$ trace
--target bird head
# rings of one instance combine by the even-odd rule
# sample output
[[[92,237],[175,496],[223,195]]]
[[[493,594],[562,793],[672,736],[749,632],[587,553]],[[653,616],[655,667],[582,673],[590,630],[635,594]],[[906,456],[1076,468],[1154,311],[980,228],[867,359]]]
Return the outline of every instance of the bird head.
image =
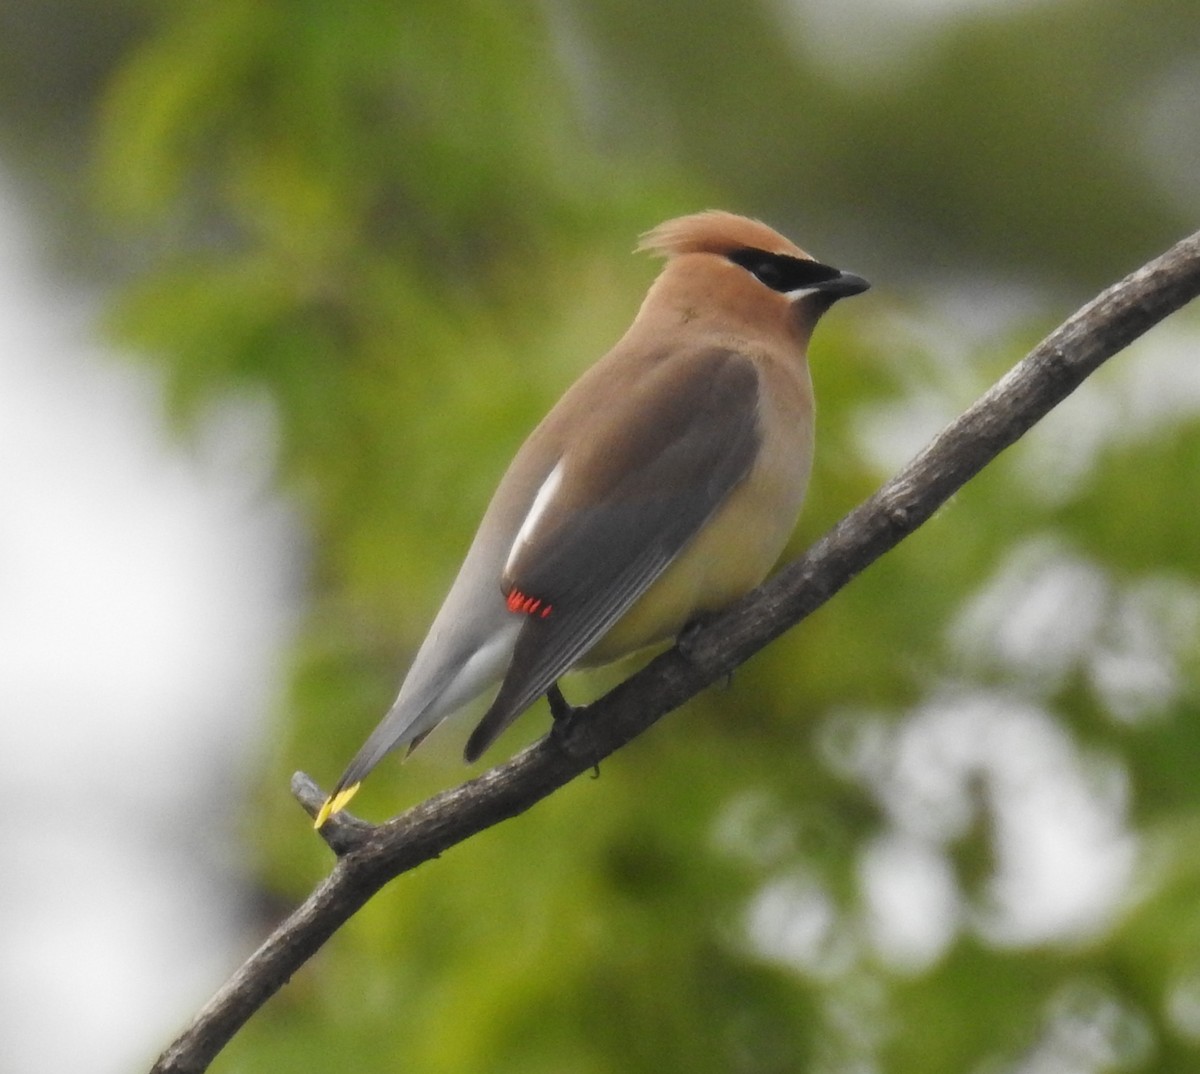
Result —
[[[826,265],[762,222],[727,212],[712,210],[669,220],[643,235],[637,249],[666,257],[667,266],[647,297],[646,306],[668,305],[689,319],[704,317],[744,320],[760,326],[780,317],[805,341],[819,317],[838,299],[863,292],[871,285],[860,276]]]

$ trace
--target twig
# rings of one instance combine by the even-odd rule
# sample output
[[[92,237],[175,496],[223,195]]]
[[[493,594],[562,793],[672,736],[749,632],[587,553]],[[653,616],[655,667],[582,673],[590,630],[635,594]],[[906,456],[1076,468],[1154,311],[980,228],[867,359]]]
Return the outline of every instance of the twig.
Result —
[[[339,857],[331,873],[221,988],[155,1063],[151,1074],[199,1074],[247,1020],[385,883],[488,827],[520,813],[602,760],[819,607],[861,571],[919,526],[979,470],[1020,437],[1110,357],[1200,293],[1200,231],[1102,293],[1059,327],[870,499],[854,510],[806,553],[745,599],[687,636],[686,655],[676,646],[586,709],[586,718],[571,721],[507,762],[376,827],[344,813],[332,819],[321,832]],[[310,779],[299,772],[292,780],[292,791],[311,816],[325,797]]]

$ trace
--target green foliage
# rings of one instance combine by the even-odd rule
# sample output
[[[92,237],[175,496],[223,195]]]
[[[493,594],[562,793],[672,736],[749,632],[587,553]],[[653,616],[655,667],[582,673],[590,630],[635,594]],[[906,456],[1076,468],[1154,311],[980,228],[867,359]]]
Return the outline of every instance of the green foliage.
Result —
[[[913,45],[872,74],[813,49],[817,5],[796,5],[796,26],[770,4],[293,3],[211,0],[163,9],[120,66],[103,107],[98,172],[102,201],[142,265],[111,315],[115,336],[165,370],[175,413],[186,422],[238,392],[270,401],[281,439],[279,481],[302,507],[313,545],[311,610],[295,656],[294,687],[246,824],[264,885],[299,899],[328,861],[282,788],[297,766],[329,781],[385,708],[511,451],[569,381],[623,330],[654,268],[626,256],[637,232],[670,214],[717,204],[757,213],[878,286],[823,324],[812,358],[820,403],[819,460],[797,550],[852,506],[1071,308],[1058,297],[1107,282],[1185,228],[1136,155],[1126,105],[1194,47],[1194,9],[1176,3],[1025,4],[903,28]],[[1196,1068],[1200,942],[1195,856],[1200,547],[1190,506],[1200,455],[1196,413],[1137,415],[1138,379],[1117,369],[1102,376],[808,623],[583,781],[391,886],[236,1039],[214,1068],[460,1071],[913,1071]],[[1090,819],[1059,834],[1060,849],[1093,832],[1093,861],[1119,862],[1081,920],[1025,917],[1037,897],[1008,890],[1044,828],[1074,816],[1045,786]],[[463,720],[438,733],[408,765],[384,765],[359,798],[366,815],[384,816],[456,780]],[[899,293],[935,278],[967,288],[971,318],[960,299]],[[539,707],[503,739],[496,756],[545,729]],[[905,906],[920,919],[909,947],[896,940]],[[615,676],[582,676],[573,692],[585,697]],[[1117,362],[1136,370],[1155,336]],[[1018,806],[1049,803],[1032,821]]]

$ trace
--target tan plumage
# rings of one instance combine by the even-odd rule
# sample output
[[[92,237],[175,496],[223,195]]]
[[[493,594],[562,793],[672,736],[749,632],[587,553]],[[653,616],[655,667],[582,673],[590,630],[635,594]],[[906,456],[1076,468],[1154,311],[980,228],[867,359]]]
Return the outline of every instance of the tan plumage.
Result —
[[[866,290],[865,280],[820,264],[771,228],[742,216],[712,211],[668,221],[644,235],[639,248],[668,258],[625,336],[572,386],[522,446],[497,489],[458,575],[392,707],[343,774],[317,822],[344,806],[360,780],[391,750],[419,742],[441,719],[498,681],[501,689],[467,744],[467,759],[475,759],[505,727],[571,666],[605,662],[673,635],[697,615],[720,609],[759,583],[776,560],[795,524],[809,478],[813,445],[813,398],[806,357],[808,339],[820,315],[838,298]]]

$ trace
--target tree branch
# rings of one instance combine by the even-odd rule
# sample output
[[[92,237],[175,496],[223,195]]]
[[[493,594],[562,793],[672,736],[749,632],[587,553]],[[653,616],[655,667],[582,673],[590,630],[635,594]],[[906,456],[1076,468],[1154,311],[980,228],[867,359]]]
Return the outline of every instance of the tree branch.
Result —
[[[340,813],[321,832],[339,857],[330,874],[221,988],[155,1063],[152,1074],[195,1074],[204,1070],[245,1021],[299,969],[342,924],[388,881],[488,827],[520,813],[602,760],[818,608],[867,566],[917,528],[988,462],[1020,437],[1110,357],[1200,293],[1200,231],[1101,294],[1060,326],[892,479],[799,558],[730,609],[686,635],[683,645],[666,652],[588,708],[584,719],[572,720],[508,761],[377,826]],[[325,796],[307,776],[297,772],[291,789],[310,814],[315,814]]]

